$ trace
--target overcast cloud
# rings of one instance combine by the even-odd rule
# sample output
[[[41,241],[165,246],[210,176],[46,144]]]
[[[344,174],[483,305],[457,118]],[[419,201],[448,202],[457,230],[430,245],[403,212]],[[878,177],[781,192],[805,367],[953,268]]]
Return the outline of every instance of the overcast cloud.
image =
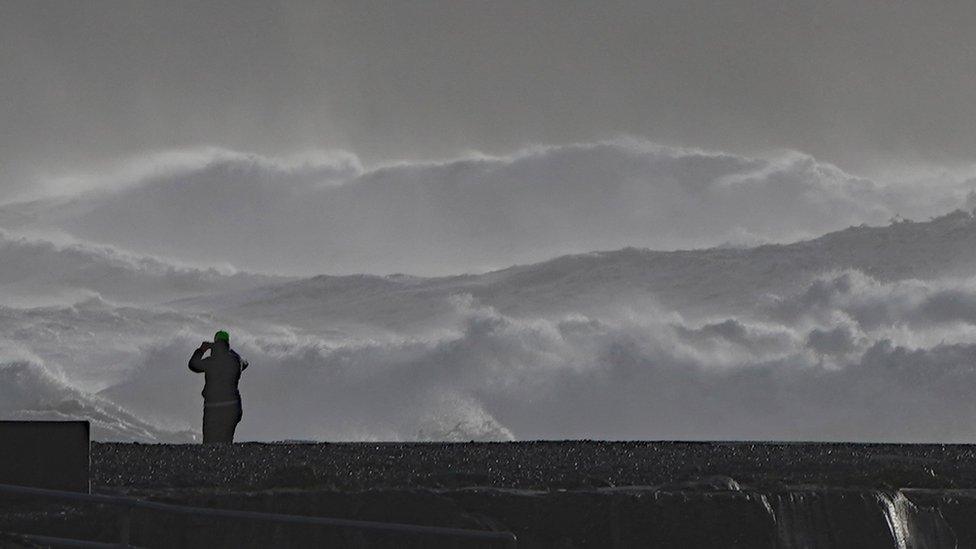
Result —
[[[502,155],[527,145],[584,142],[630,134],[665,143],[709,148],[750,155],[774,149],[800,150],[855,174],[917,166],[969,165],[976,142],[976,106],[970,91],[976,87],[976,46],[971,31],[976,25],[976,6],[969,2],[705,2],[689,1],[588,3],[546,2],[355,2],[4,2],[0,9],[0,127],[0,184],[8,192],[26,189],[37,176],[89,169],[144,151],[214,145],[272,156],[304,150],[351,150],[368,164],[396,159],[448,158],[472,149]]]

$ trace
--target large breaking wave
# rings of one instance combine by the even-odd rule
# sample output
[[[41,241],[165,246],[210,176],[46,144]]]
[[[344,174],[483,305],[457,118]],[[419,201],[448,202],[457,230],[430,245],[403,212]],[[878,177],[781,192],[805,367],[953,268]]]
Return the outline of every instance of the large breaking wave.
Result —
[[[897,214],[921,219],[960,206],[973,185],[963,177],[918,185],[883,184],[850,174],[802,153],[786,152],[763,158],[665,146],[637,139],[620,139],[603,142],[528,148],[503,156],[474,155],[438,162],[409,162],[365,168],[351,153],[309,155],[282,159],[215,149],[151,154],[131,161],[113,174],[71,178],[70,187],[90,189],[68,196],[0,206],[0,227],[65,232],[85,240],[198,263],[226,262],[245,269],[294,274],[399,272],[436,275],[487,270],[518,263],[532,263],[560,255],[635,246],[662,249],[793,241],[860,223],[882,224]]]
[[[88,292],[42,306],[0,306],[2,417],[92,417],[98,439],[189,441],[199,425],[201,380],[185,368],[189,353],[218,327],[229,328],[235,346],[253,364],[241,380],[246,409],[239,433],[241,439],[394,440],[499,440],[544,438],[973,441],[976,379],[976,277],[965,275],[976,264],[963,248],[976,234],[976,218],[961,211],[930,222],[855,229],[788,246],[659,254],[635,250],[577,256],[480,275],[440,278],[354,276],[280,280],[183,268],[147,270],[142,261],[112,262],[115,281],[157,276],[154,286],[168,288],[152,300],[133,303],[127,283],[96,285],[75,274],[92,271],[93,257],[85,247],[0,246],[0,254],[59,256],[57,281]],[[20,293],[19,279],[11,278],[10,292]],[[940,251],[925,243],[947,241]],[[159,280],[190,280],[169,286]]]

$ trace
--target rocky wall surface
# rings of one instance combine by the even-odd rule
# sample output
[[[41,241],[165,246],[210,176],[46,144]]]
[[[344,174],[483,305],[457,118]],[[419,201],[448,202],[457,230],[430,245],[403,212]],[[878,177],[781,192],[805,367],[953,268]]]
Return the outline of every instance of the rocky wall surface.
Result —
[[[574,547],[923,548],[976,547],[976,490],[969,486],[974,468],[970,446],[717,443],[622,443],[566,442],[495,444],[249,444],[222,447],[151,445],[96,445],[92,452],[95,490],[184,505],[514,532],[521,547],[560,548]],[[498,547],[502,545],[424,536],[378,534],[354,530],[178,516],[140,510],[133,516],[133,543],[148,547],[268,547],[272,546],[405,547]],[[117,513],[108,509],[61,508],[26,512],[23,506],[1,514],[0,530],[49,533],[112,541],[117,529]]]

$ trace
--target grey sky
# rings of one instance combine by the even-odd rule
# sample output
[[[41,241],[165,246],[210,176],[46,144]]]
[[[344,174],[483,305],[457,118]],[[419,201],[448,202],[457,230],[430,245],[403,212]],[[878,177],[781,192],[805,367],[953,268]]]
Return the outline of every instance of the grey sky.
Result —
[[[665,143],[707,147],[748,154],[776,148],[795,148],[860,174],[895,163],[969,164],[976,144],[976,36],[976,5],[970,2],[908,3],[856,2],[333,2],[321,4],[262,2],[21,2],[0,3],[0,176],[5,190],[21,190],[34,174],[90,169],[148,150],[213,145],[270,155],[313,149],[347,148],[368,163],[392,159],[445,158],[471,149],[504,154],[526,144],[578,142],[629,134]]]

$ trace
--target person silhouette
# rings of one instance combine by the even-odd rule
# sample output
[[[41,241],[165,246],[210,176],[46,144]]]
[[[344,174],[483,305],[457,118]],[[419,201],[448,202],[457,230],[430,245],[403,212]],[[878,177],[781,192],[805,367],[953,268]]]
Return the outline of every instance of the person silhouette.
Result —
[[[228,332],[221,330],[215,333],[213,342],[204,342],[193,353],[188,364],[191,371],[205,374],[205,384],[202,393],[204,400],[203,427],[203,443],[232,443],[236,427],[242,417],[242,401],[238,386],[241,374],[248,366],[248,362],[230,348]],[[203,359],[203,355],[209,350],[210,356]]]

